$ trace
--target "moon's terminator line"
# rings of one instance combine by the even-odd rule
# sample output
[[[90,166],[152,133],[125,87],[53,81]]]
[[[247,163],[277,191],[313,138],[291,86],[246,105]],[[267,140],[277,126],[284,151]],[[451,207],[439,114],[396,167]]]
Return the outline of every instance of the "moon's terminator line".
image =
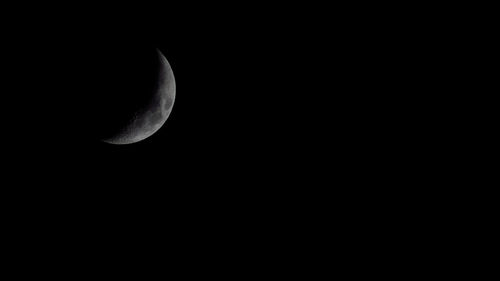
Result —
[[[157,88],[151,99],[146,106],[136,111],[119,133],[115,134],[114,136],[102,139],[102,141],[113,144],[128,144],[138,142],[151,136],[161,128],[170,115],[174,103],[176,88],[175,79],[170,65],[167,60],[157,48],[156,50],[157,55],[160,61],[159,66],[157,82]]]

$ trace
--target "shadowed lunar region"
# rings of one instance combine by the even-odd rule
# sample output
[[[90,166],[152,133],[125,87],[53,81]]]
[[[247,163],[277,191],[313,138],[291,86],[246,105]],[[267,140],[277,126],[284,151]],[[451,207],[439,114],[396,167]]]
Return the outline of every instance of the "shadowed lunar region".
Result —
[[[157,48],[156,52],[158,60],[157,83],[153,94],[147,102],[125,119],[127,119],[119,129],[113,135],[100,139],[104,142],[119,145],[135,143],[145,139],[151,136],[161,128],[168,118],[171,112],[174,103],[176,87],[174,76],[170,65],[167,60]]]

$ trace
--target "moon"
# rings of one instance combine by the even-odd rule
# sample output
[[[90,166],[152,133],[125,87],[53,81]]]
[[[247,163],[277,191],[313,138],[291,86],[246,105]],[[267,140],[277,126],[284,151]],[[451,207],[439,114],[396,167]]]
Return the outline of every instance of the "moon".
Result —
[[[156,48],[156,52],[158,59],[157,84],[151,97],[143,106],[135,111],[128,119],[119,130],[111,136],[101,139],[105,143],[120,145],[136,143],[149,137],[159,130],[164,124],[168,118],[172,110],[175,101],[176,87],[175,79],[170,64],[162,53]]]

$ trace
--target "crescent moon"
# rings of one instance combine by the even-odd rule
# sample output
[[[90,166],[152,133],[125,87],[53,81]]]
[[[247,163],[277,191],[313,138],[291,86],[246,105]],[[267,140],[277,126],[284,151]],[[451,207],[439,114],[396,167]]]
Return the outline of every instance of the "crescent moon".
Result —
[[[176,87],[175,79],[170,65],[164,55],[156,48],[159,61],[158,82],[156,90],[148,104],[134,113],[132,117],[118,133],[110,137],[101,140],[107,143],[119,145],[135,143],[143,140],[151,136],[161,128],[168,118],[172,110],[175,101]]]

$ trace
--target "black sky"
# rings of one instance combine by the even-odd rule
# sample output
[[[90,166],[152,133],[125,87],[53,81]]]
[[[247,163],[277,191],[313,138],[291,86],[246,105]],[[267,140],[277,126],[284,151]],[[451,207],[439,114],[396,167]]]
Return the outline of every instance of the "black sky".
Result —
[[[12,137],[8,138],[6,149],[12,153],[7,159],[13,169],[54,184],[57,188],[78,183],[88,188],[75,191],[85,197],[112,197],[121,194],[161,200],[176,198],[181,202],[195,201],[202,204],[212,201],[226,201],[228,196],[237,198],[235,202],[249,202],[257,198],[282,196],[285,182],[304,180],[300,166],[311,164],[300,160],[314,147],[309,142],[310,137],[301,130],[310,125],[300,117],[308,102],[303,82],[311,70],[302,68],[301,46],[309,44],[299,23],[292,20],[293,14],[279,14],[278,10],[237,8],[233,11],[206,4],[195,9],[167,7],[113,13],[85,12],[40,18],[22,27],[23,33],[17,33],[7,40],[10,53],[6,58],[10,71],[13,106],[10,111]],[[168,120],[156,134],[136,144],[121,146],[108,145],[92,138],[88,121],[97,122],[95,115],[103,88],[112,91],[114,87],[105,81],[101,85],[91,78],[97,73],[106,73],[109,52],[115,50],[124,60],[119,66],[125,66],[129,47],[153,46],[161,50],[173,69],[177,87],[175,104]],[[127,80],[115,89],[127,90]],[[269,185],[276,185],[274,189],[265,189]],[[108,75],[118,82],[114,73]]]

